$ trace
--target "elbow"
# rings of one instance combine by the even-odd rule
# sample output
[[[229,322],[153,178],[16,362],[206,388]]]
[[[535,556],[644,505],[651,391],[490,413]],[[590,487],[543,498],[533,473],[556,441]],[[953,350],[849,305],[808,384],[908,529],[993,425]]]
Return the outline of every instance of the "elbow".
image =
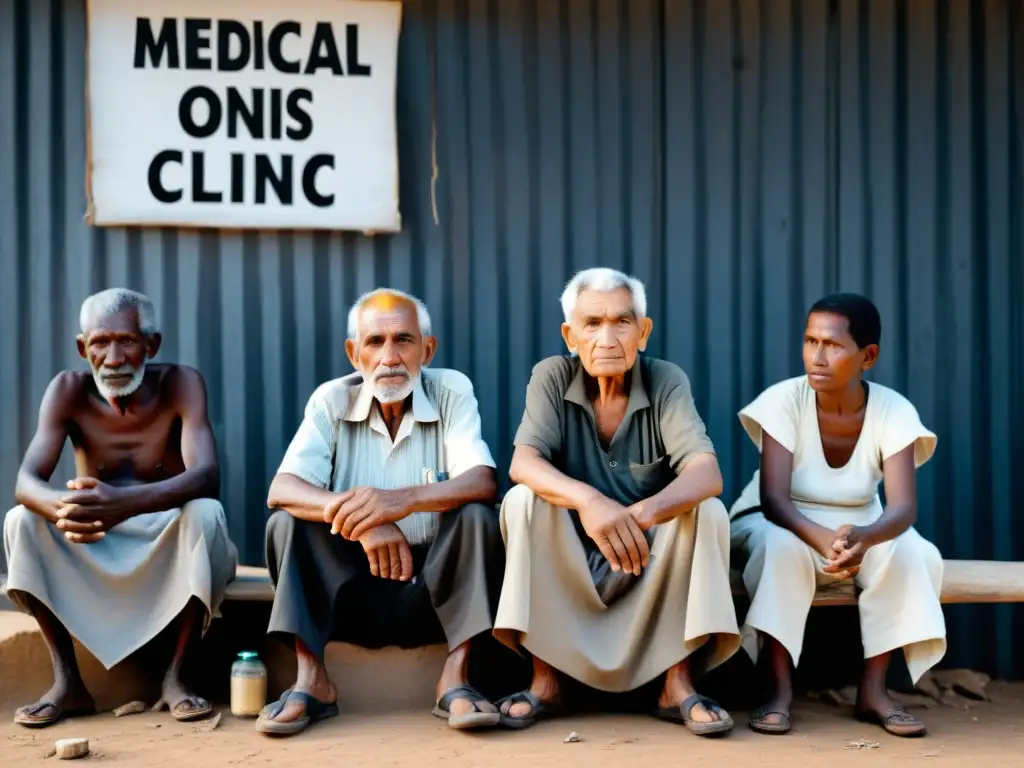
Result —
[[[219,467],[215,464],[204,469],[202,483],[202,494],[204,498],[219,499],[220,495],[220,484]]]
[[[283,508],[285,502],[285,498],[282,487],[281,479],[278,474],[272,481],[268,493],[266,504],[268,508],[274,510]]]
[[[498,489],[497,474],[494,469],[488,468],[488,469],[481,481],[481,494],[483,497],[483,503],[492,504],[496,503],[498,496]]]
[[[773,494],[762,492],[761,505],[761,510],[766,520],[773,523],[778,523],[780,518],[779,510],[782,506],[782,499]]]
[[[720,469],[716,464],[712,475],[709,479],[709,498],[721,496],[724,490],[724,481]]]
[[[514,454],[509,469],[509,477],[513,484],[518,485],[523,483],[525,479],[523,471],[521,458]]]
[[[24,470],[20,470],[17,476],[14,492],[14,498],[18,505],[29,507],[32,505],[33,495],[31,492],[31,477]]]

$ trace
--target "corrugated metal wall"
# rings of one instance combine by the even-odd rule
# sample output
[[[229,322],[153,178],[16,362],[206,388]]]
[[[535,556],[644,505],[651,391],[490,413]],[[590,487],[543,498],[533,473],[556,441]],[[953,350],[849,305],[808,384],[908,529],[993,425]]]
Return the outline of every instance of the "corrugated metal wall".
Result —
[[[348,371],[342,344],[347,306],[361,291],[384,284],[414,291],[430,305],[441,341],[438,364],[467,371],[479,390],[486,439],[506,467],[532,363],[560,350],[558,293],[574,269],[601,264],[627,269],[648,283],[655,333],[651,351],[685,367],[722,460],[730,502],[757,462],[733,414],[763,386],[799,371],[799,341],[805,308],[819,295],[837,288],[867,292],[878,302],[885,322],[883,358],[876,379],[906,392],[941,438],[937,458],[920,473],[921,528],[949,557],[1024,559],[1022,511],[1024,454],[1024,309],[1024,1],[835,0],[407,0],[398,97],[403,235],[388,237],[89,229],[84,223],[84,0],[0,0],[0,322],[9,353],[0,371],[0,487],[10,489],[45,385],[58,369],[78,364],[73,343],[78,305],[89,292],[112,285],[129,285],[153,296],[165,331],[164,358],[197,365],[206,377],[223,464],[223,492],[233,533],[249,563],[261,562],[265,490],[315,384]],[[1024,613],[1004,607],[953,609],[950,661],[1020,676]],[[431,118],[436,112],[438,225],[431,214]]]

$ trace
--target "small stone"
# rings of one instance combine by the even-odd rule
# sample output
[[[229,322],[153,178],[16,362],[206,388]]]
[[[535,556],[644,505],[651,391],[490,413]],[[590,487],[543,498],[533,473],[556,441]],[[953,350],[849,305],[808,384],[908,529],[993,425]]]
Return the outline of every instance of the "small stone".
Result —
[[[89,754],[90,749],[88,740],[84,738],[71,738],[57,740],[55,744],[55,753],[58,759],[68,760],[82,758]]]
[[[847,742],[846,749],[876,749],[880,747],[879,743],[866,741],[865,739],[857,739],[859,740]]]
[[[137,714],[145,712],[147,707],[144,701],[135,700],[124,704],[114,709],[113,713],[115,717],[120,717],[128,715]]]
[[[221,721],[222,713],[218,712],[214,717],[201,723],[197,729],[198,730],[207,732],[212,731],[217,728]]]
[[[942,670],[933,672],[933,677],[938,686],[948,690],[952,690],[965,697],[977,700],[988,700],[986,689],[991,679],[988,675],[970,670],[962,669],[958,670]]]
[[[569,734],[563,741],[563,743],[576,743],[582,741],[578,734],[574,731]]]

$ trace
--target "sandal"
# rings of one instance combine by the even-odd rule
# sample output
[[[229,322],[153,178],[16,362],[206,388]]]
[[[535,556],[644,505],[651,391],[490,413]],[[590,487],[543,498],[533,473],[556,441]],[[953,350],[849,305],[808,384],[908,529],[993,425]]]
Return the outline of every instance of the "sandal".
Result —
[[[278,736],[290,736],[301,732],[315,722],[339,715],[339,710],[336,702],[322,702],[306,692],[287,689],[277,701],[268,705],[261,710],[256,722],[256,731],[266,734]],[[305,714],[294,721],[286,722],[277,722],[272,719],[282,712],[287,704],[293,701],[297,701],[302,703],[305,709]]]
[[[692,694],[676,707],[660,707],[653,713],[655,717],[670,722],[683,725],[692,733],[699,736],[713,736],[725,734],[734,727],[734,720],[713,699],[699,694]],[[717,714],[720,718],[725,715],[724,719],[708,722],[697,722],[690,717],[693,707],[699,704],[710,713]]]
[[[501,716],[499,712],[484,712],[479,707],[479,703],[488,702],[487,698],[469,684],[448,689],[431,711],[434,716],[447,720],[450,727],[459,730],[493,726],[499,723]],[[450,709],[452,703],[457,700],[467,700],[474,706],[472,711],[459,714],[451,714]]]
[[[517,730],[528,728],[540,720],[553,718],[561,714],[561,705],[554,702],[543,701],[527,689],[505,697],[495,703],[499,710],[500,718],[500,724],[504,727]],[[532,710],[525,716],[515,716],[501,711],[501,706],[507,702],[510,710],[515,703],[528,703]]]
[[[904,709],[898,708],[890,710],[883,714],[876,711],[857,708],[854,715],[858,721],[881,726],[884,730],[893,735],[901,737],[918,737],[926,734],[926,728],[924,724]]]
[[[766,735],[782,735],[788,733],[792,728],[790,715],[784,712],[769,709],[766,704],[752,712],[747,725],[755,732]],[[776,723],[766,722],[766,718],[772,715],[779,716],[780,722]]]
[[[177,722],[189,722],[203,719],[209,716],[213,712],[213,708],[212,704],[203,698],[194,694],[185,697],[169,709],[172,716]]]
[[[13,719],[14,723],[30,728],[41,728],[53,725],[66,718],[92,715],[96,714],[95,706],[74,708],[63,711],[58,705],[45,701],[40,701],[34,704],[23,707],[17,710]],[[48,707],[54,713],[47,717],[36,717],[35,714]]]

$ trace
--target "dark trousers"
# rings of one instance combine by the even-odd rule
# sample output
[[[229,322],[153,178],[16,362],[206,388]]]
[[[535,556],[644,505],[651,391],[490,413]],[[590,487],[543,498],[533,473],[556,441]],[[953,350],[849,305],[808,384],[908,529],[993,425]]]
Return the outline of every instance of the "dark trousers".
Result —
[[[362,545],[331,534],[329,524],[299,520],[281,509],[273,512],[266,526],[266,550],[268,569],[276,589],[268,630],[269,634],[296,636],[322,659],[327,641],[340,640],[371,648],[393,645],[408,648],[446,641],[451,650],[477,635],[492,630],[504,573],[505,553],[496,510],[483,504],[472,504],[441,514],[440,530],[431,544],[412,547],[416,577],[415,582],[401,582],[372,576]]]

